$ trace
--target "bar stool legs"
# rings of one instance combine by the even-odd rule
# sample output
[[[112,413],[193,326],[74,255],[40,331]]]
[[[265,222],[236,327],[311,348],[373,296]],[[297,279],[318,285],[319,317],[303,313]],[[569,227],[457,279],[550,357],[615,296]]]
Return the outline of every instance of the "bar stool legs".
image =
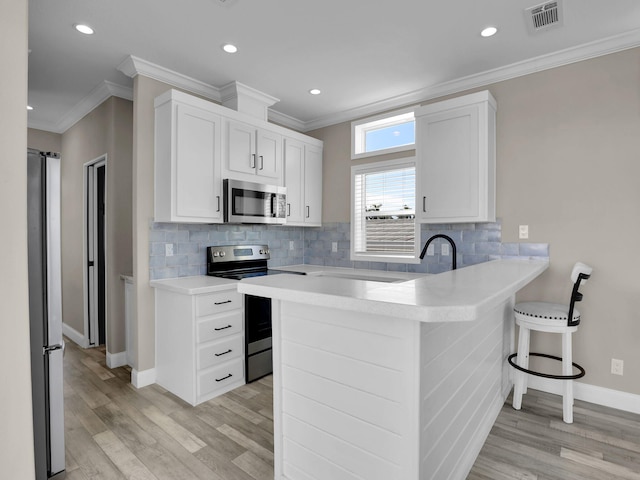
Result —
[[[563,380],[564,385],[563,398],[563,418],[564,422],[569,424],[573,423],[573,406],[574,402],[573,393],[573,380]],[[572,375],[572,353],[571,332],[566,332],[562,334],[562,374],[566,376]]]
[[[530,330],[527,328],[521,326],[519,331],[518,350],[517,360],[516,361],[517,365],[525,369],[529,369],[529,352]],[[517,410],[521,410],[522,400],[522,396],[527,392],[527,374],[521,371],[516,370],[516,375],[514,381],[513,408]]]

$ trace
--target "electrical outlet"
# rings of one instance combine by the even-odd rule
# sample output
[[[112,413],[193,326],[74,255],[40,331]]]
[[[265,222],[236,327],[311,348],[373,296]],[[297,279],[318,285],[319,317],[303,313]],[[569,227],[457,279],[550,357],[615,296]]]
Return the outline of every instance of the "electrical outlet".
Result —
[[[332,242],[332,247],[331,251],[334,253],[337,253],[338,251],[338,242]]]
[[[289,241],[289,250],[294,250],[295,246],[294,243],[294,241]]]
[[[522,239],[528,239],[529,237],[529,229],[528,225],[519,225],[519,238]]]
[[[442,256],[446,256],[450,255],[450,248],[449,244],[444,243],[442,244],[441,245],[441,254]]]
[[[611,358],[611,373],[615,375],[619,375],[622,376],[623,374],[623,368],[624,364],[623,360]]]
[[[434,256],[435,252],[435,248],[434,244],[430,244],[427,249],[427,253],[426,251],[427,256]]]
[[[174,245],[172,244],[165,244],[165,256],[173,256],[174,254]]]

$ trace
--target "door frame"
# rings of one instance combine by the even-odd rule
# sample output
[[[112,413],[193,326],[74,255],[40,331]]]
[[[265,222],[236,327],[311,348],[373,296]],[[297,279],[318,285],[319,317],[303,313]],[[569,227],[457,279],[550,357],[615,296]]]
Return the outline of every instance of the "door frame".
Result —
[[[90,182],[89,175],[89,169],[92,167],[96,168],[104,166],[105,170],[105,186],[104,197],[105,205],[107,205],[107,176],[108,170],[107,153],[87,162],[83,166],[83,219],[82,223],[83,239],[83,259],[82,263],[83,277],[83,304],[84,326],[84,336],[85,348],[92,348],[98,346],[98,343],[92,343],[92,338],[90,338],[90,331],[97,332],[97,327],[98,320],[97,315],[91,316],[90,311],[90,280],[88,265],[90,252],[89,249],[89,204],[94,208],[94,198],[97,181],[97,176],[94,174]],[[104,240],[105,272],[104,284],[105,308],[104,316],[105,320],[105,340],[106,350],[109,351],[108,317],[107,284],[106,266],[108,263],[107,246],[108,218],[106,206],[105,208],[104,221],[104,228],[105,236]],[[94,328],[90,330],[90,321]]]

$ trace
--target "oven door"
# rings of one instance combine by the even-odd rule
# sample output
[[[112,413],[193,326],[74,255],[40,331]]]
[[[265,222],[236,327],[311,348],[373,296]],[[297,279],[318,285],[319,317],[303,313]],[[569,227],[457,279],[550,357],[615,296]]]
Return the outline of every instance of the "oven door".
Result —
[[[251,382],[273,372],[272,361],[272,331],[271,298],[259,297],[251,295],[245,295],[245,321],[246,363],[246,381]]]
[[[224,183],[224,221],[231,223],[257,223],[280,224],[286,223],[286,188],[282,187],[227,179]]]

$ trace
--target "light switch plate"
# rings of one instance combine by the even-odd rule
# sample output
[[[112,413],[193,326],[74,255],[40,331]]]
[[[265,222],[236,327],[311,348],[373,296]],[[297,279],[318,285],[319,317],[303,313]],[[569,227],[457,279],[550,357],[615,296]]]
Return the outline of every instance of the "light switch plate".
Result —
[[[528,225],[519,225],[519,238],[522,239],[528,239],[529,237],[529,229]]]
[[[611,358],[611,373],[617,375],[623,375],[623,368],[624,364],[623,360]]]
[[[332,252],[335,253],[338,251],[338,243],[336,242],[332,242]]]
[[[295,247],[294,242],[292,239],[290,242],[289,240],[289,250],[294,250]]]
[[[165,256],[169,257],[174,255],[174,245],[172,244],[165,244]]]
[[[434,244],[430,244],[427,249],[427,253],[426,251],[427,256],[434,256],[435,252],[435,248]]]
[[[442,256],[446,256],[450,255],[450,247],[448,244],[444,243],[441,246],[441,254]]]

